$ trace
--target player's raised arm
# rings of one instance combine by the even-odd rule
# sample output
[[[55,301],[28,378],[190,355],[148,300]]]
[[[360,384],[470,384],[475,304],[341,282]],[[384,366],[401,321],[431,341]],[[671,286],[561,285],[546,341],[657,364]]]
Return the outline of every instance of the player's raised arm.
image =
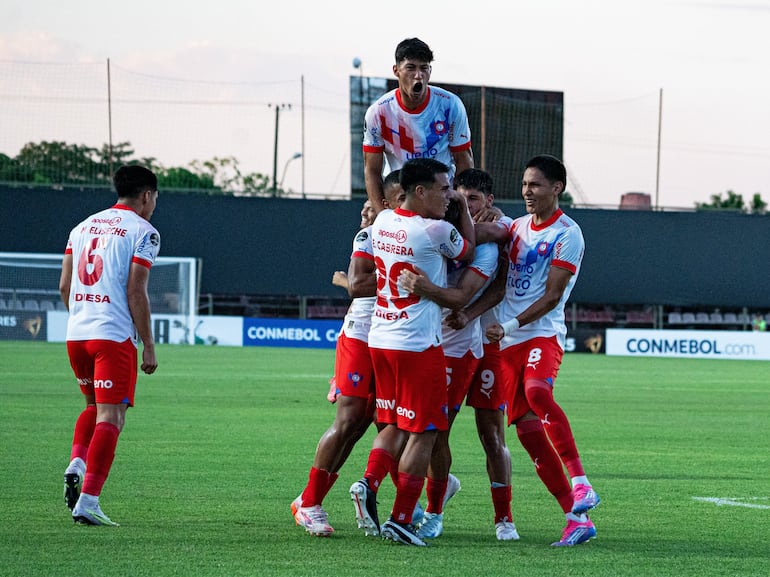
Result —
[[[384,156],[382,152],[364,152],[364,169],[365,185],[368,199],[371,203],[375,213],[379,213],[385,208],[383,204],[384,193],[383,192],[383,179],[382,175],[384,163]]]

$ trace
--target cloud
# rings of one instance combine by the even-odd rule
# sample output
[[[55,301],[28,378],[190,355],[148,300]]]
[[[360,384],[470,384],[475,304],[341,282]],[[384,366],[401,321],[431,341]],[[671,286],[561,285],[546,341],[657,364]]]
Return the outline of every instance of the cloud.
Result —
[[[85,62],[92,61],[81,45],[52,35],[44,31],[36,30],[25,30],[9,34],[0,35],[0,59],[7,60],[38,62]]]

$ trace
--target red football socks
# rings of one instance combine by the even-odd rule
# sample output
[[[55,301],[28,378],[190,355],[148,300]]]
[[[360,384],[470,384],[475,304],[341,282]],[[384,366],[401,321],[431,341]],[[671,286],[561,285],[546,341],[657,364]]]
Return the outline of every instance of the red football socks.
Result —
[[[535,465],[537,474],[550,493],[554,496],[565,513],[571,511],[573,503],[571,486],[565,474],[560,458],[551,444],[542,424],[538,419],[517,422],[516,427],[517,435],[523,447],[527,452]]]
[[[83,485],[82,492],[94,496],[99,496],[109,473],[115,454],[115,450],[119,435],[119,429],[111,423],[101,422],[96,425],[86,458],[87,470]]]
[[[374,448],[370,452],[366,470],[364,476],[369,483],[370,490],[377,492],[382,481],[396,465],[395,459],[389,452],[384,449],[378,448]]]
[[[328,471],[314,467],[311,467],[309,474],[308,483],[301,497],[302,507],[310,507],[321,504],[329,486],[329,479],[330,475]]]
[[[425,482],[425,478],[409,474],[404,472],[399,472],[399,484],[394,504],[391,515],[396,522],[404,524],[411,523],[414,509],[423,489]]]
[[[85,463],[90,442],[93,436],[96,423],[96,405],[88,405],[81,413],[76,421],[74,431],[70,460],[77,458],[82,459]]]

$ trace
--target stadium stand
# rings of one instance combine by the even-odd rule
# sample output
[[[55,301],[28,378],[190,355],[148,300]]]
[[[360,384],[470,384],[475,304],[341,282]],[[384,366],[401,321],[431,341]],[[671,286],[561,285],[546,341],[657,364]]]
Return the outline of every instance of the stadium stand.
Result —
[[[348,306],[330,305],[311,305],[307,307],[307,318],[326,319],[340,319],[344,317],[348,310]]]
[[[676,324],[681,324],[682,322],[682,316],[680,312],[671,312],[668,316],[668,323],[673,325]]]
[[[737,315],[736,313],[727,312],[729,313],[724,313],[723,318],[723,323],[726,324],[738,324],[738,320]]]

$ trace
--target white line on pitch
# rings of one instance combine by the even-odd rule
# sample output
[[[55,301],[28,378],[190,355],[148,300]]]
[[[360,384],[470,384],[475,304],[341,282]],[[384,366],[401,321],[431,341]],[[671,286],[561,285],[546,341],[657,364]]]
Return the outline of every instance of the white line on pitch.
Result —
[[[740,500],[736,498],[701,497],[691,497],[697,501],[713,503],[718,506],[733,506],[757,509],[770,509],[770,505],[766,505],[755,503],[750,503],[744,501],[748,500],[754,501],[759,500],[767,500],[767,497],[754,497],[744,498]]]

